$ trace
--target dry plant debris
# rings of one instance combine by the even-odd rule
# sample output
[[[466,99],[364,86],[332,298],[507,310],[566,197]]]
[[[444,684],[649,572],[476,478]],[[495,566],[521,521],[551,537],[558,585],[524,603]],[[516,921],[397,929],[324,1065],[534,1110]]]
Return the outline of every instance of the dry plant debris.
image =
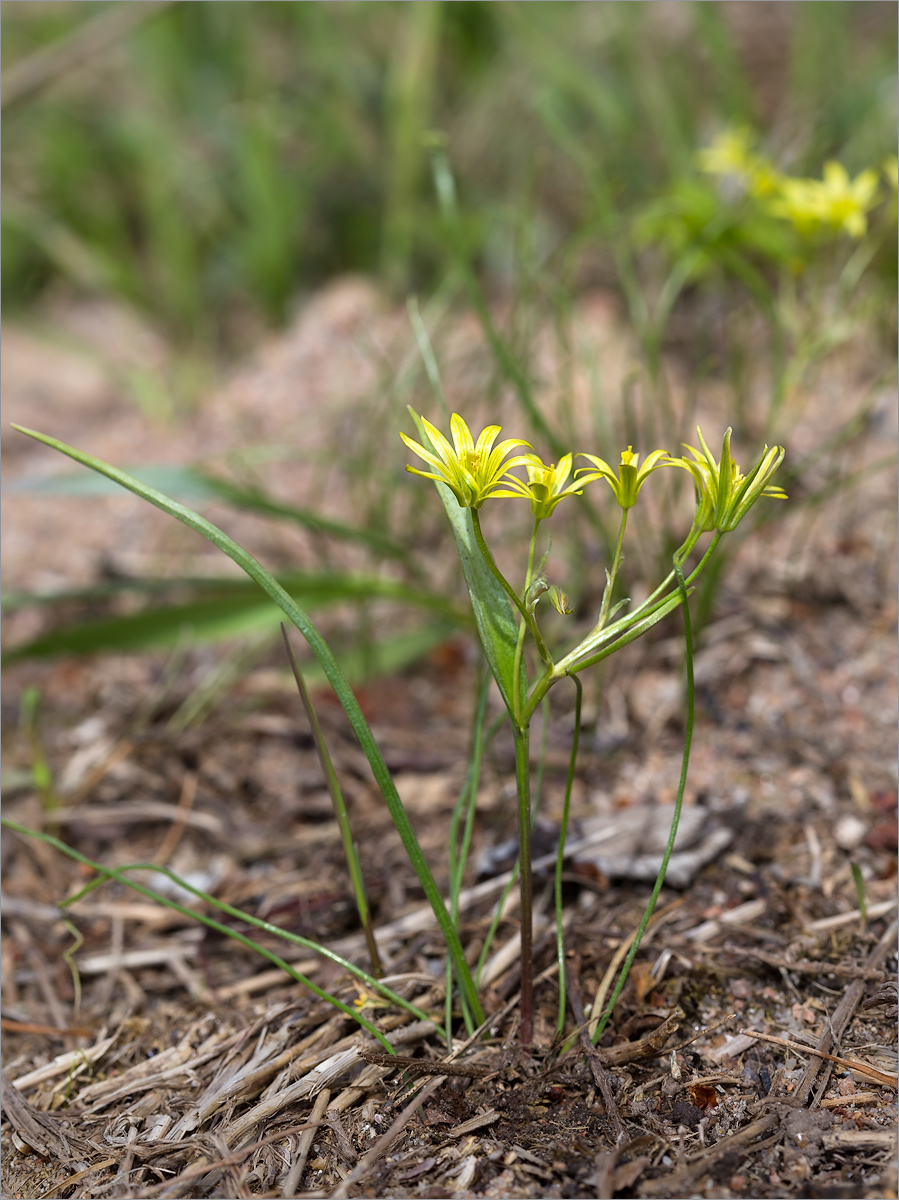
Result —
[[[41,845],[3,836],[3,1194],[18,1197],[723,1197],[894,1197],[896,1185],[896,837],[893,480],[883,473],[866,480],[852,502],[827,502],[810,528],[790,517],[766,529],[765,558],[794,566],[785,580],[747,543],[731,570],[696,664],[701,706],[688,792],[688,826],[723,835],[666,887],[610,1032],[595,1051],[580,1033],[561,1046],[552,1039],[557,994],[550,924],[538,925],[538,1049],[528,1058],[516,1050],[517,940],[514,899],[502,919],[486,997],[491,1020],[483,1039],[446,1048],[428,1026],[382,1008],[368,1009],[401,1056],[390,1062],[357,1029],[243,949],[171,912],[104,886],[69,912],[84,942],[76,954],[81,1002],[66,957],[73,943],[55,902],[86,882],[81,870]],[[165,864],[226,900],[354,956],[362,953],[335,827],[309,738],[273,658],[248,675],[213,713],[174,732],[169,723],[209,659],[199,650],[153,711],[143,704],[164,671],[159,656],[17,667],[7,675],[7,762],[27,766],[14,719],[20,689],[38,682],[46,699],[41,735],[62,803],[45,811],[29,786],[7,793],[7,815],[51,829],[103,861]],[[679,765],[674,641],[635,645],[597,697],[579,765],[566,885],[572,1032],[589,1023],[640,916],[647,885],[602,847],[611,830],[665,826]],[[362,691],[434,869],[442,870],[444,829],[461,778],[473,668],[460,639],[405,674]],[[426,910],[341,716],[322,701],[321,716],[357,827],[391,984],[430,1012],[442,1010],[442,958]],[[326,298],[283,345],[268,348],[258,379],[244,378],[243,404],[210,406],[210,438],[225,446],[229,412],[245,420],[263,393],[285,406],[315,344],[366,346],[385,356],[403,322],[353,294],[353,305]],[[502,845],[511,835],[510,746],[500,737],[490,749],[477,811],[477,853],[492,875],[469,881],[462,910],[465,945],[477,954],[503,883]],[[545,868],[561,803],[565,759],[550,730],[544,780]],[[31,500],[17,505],[18,536],[9,561],[16,587],[28,583],[26,546],[39,512]],[[367,999],[307,951],[285,955],[348,1002]],[[130,553],[129,538],[98,511],[93,538],[113,555]],[[875,460],[895,435],[875,423],[861,451]],[[454,349],[477,391],[480,346],[465,360],[465,327]],[[867,912],[860,913],[850,864],[863,867]],[[56,560],[42,541],[36,574]],[[805,553],[789,556],[801,532]],[[552,721],[570,716],[559,700]]]

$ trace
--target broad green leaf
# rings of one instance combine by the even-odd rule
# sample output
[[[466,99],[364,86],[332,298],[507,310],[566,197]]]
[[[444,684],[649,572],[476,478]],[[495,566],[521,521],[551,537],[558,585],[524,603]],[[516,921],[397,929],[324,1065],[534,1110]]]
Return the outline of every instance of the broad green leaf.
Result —
[[[482,646],[490,668],[509,711],[514,707],[514,665],[517,629],[508,597],[487,565],[475,539],[470,511],[460,506],[451,489],[443,483],[434,482],[452,528]],[[433,448],[419,417],[409,408],[423,446]],[[521,673],[521,695],[528,693],[522,656]]]

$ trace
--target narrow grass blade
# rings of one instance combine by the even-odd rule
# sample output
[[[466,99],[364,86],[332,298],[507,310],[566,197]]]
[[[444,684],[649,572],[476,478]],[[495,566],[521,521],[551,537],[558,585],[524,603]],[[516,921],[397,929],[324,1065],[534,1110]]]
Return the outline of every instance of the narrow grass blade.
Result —
[[[479,680],[472,734],[472,744],[466,778],[455,805],[451,820],[449,834],[450,913],[454,924],[458,923],[459,899],[470,848],[485,739],[484,732],[490,676],[485,666]],[[452,1020],[452,962],[447,960],[446,1029],[448,1042],[451,1038]],[[458,844],[460,824],[462,828],[461,844]],[[467,1024],[472,1018],[466,1007]]]
[[[251,555],[220,529],[198,514],[161,493],[140,483],[120,470],[57,439],[20,426],[13,426],[22,432],[117,482],[202,535],[230,558],[268,594],[304,637],[318,660],[344,710],[369,763],[409,859],[435,915],[461,986],[478,1023],[483,1022],[483,1011],[460,941],[377,744],[352,690],[330,649],[307,615],[269,572]]]
[[[282,622],[280,626],[286,651],[304,708],[309,721],[315,746],[332,800],[356,901],[357,909],[366,940],[373,973],[377,978],[383,976],[383,968],[373,930],[369,905],[360,863],[341,787],[316,712],[288,638],[286,629]]]
[[[93,869],[99,876],[58,906],[63,910],[107,880],[113,880],[149,899],[242,944],[269,960],[296,981],[356,1021],[381,1042],[391,1054],[393,1049],[381,1033],[358,1011],[319,987],[279,956],[235,929],[203,914],[190,909],[171,898],[130,878],[127,873],[136,870],[145,870],[164,875],[181,888],[229,916],[327,958],[376,992],[419,1019],[433,1021],[432,1017],[347,960],[315,942],[284,930],[270,923],[225,903],[194,887],[171,871],[154,863],[134,863],[117,869],[109,867],[89,858],[52,835],[31,829],[3,817],[0,825],[21,835],[43,841],[65,855]]]
[[[565,957],[562,904],[562,874],[570,810],[570,804],[580,738],[583,687],[577,676],[571,675],[576,688],[575,718],[560,831],[554,883],[554,893],[559,990],[559,1006],[556,1034],[560,1039],[564,1031],[565,1015],[567,998],[566,989]]]
[[[276,604],[264,597],[252,580],[193,580],[141,581],[114,589],[85,590],[49,597],[18,595],[3,598],[6,612],[30,605],[63,604],[70,600],[105,599],[117,591],[149,594],[193,592],[193,598],[145,607],[134,613],[69,624],[4,652],[3,663],[68,654],[78,655],[101,652],[133,652],[173,646],[189,629],[192,640],[202,643],[274,629],[281,615]],[[392,600],[436,614],[457,625],[468,624],[469,616],[443,597],[401,582],[367,575],[335,573],[312,575],[296,572],[276,577],[279,583],[306,611],[344,602],[360,605],[375,599]]]
[[[675,844],[687,778],[694,725],[695,705],[693,638],[687,589],[680,565],[675,557],[674,568],[677,577],[684,620],[685,657],[686,669],[686,717],[681,771],[668,838],[657,877],[645,910],[624,962],[613,992],[603,1013],[597,1012],[591,1022],[591,1038],[596,1045],[609,1020],[625,984],[633,962],[663,886],[669,863]]]
[[[190,500],[221,500],[237,508],[292,522],[306,528],[309,532],[359,544],[383,557],[399,561],[419,572],[418,563],[411,559],[407,548],[397,543],[376,529],[361,528],[325,518],[310,510],[276,500],[261,489],[245,487],[197,468],[150,464],[142,464],[129,469],[129,474],[144,485]],[[76,474],[65,474],[46,478],[37,477],[14,482],[9,490],[20,493],[66,496],[106,495],[114,493],[115,484],[101,478],[93,479]]]

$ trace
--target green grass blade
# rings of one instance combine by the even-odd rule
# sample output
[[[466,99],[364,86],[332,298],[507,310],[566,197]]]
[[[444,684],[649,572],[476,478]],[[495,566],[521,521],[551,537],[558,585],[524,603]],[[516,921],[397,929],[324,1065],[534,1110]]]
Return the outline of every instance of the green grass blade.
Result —
[[[306,528],[310,532],[328,536],[362,545],[381,556],[399,561],[420,575],[419,565],[410,557],[409,550],[376,530],[362,529],[322,517],[313,511],[273,500],[262,491],[246,488],[198,471],[197,476],[215,498],[225,501],[237,507],[269,516],[287,519]]]
[[[305,712],[309,721],[315,746],[333,804],[353,889],[359,916],[366,940],[373,973],[377,978],[383,976],[383,968],[373,930],[369,905],[360,862],[342,791],[317,714],[289,640],[285,626],[282,622],[280,626],[286,651]]]
[[[260,594],[258,586],[248,579],[142,581],[112,589],[87,589],[49,596],[18,595],[3,597],[4,611],[30,606],[106,597],[125,591],[153,593],[193,591],[194,597],[182,602],[144,608],[134,613],[69,624],[4,653],[3,662],[68,654],[77,655],[104,651],[129,652],[173,646],[188,629],[193,640],[200,643],[274,628],[281,616],[278,607]],[[306,610],[342,602],[363,604],[377,598],[394,600],[440,615],[444,625],[467,623],[467,615],[445,598],[403,583],[374,576],[347,574],[306,575],[298,572],[276,577],[279,583]]]
[[[695,715],[694,647],[687,587],[678,561],[675,556],[674,567],[677,577],[684,622],[686,693],[686,716],[681,770],[668,837],[661,863],[650,897],[606,1008],[602,1014],[593,1014],[597,1024],[591,1030],[592,1041],[597,1044],[612,1014],[626,982],[632,965],[662,889],[676,839],[688,773]]]
[[[376,530],[361,528],[325,518],[310,510],[278,501],[259,488],[247,488],[197,468],[159,464],[142,464],[129,469],[129,475],[145,485],[185,499],[220,500],[240,509],[294,522],[310,532],[356,543],[383,557],[392,558],[419,571],[418,564],[411,560],[408,549]],[[19,493],[65,496],[93,496],[114,494],[115,483],[106,479],[86,477],[79,474],[65,474],[48,478],[31,478],[15,482],[9,490]]]
[[[478,1023],[483,1022],[483,1011],[459,938],[405,811],[389,771],[352,690],[330,649],[307,615],[269,572],[251,555],[217,527],[197,513],[139,482],[116,468],[54,438],[20,426],[13,426],[20,431],[115,481],[200,534],[228,556],[268,594],[304,637],[318,660],[343,708],[369,763],[409,859],[435,915],[458,979]]]
[[[138,869],[152,870],[163,874],[181,887],[232,916],[302,945],[306,948],[331,958],[335,957],[317,944],[287,933],[270,924],[223,903],[192,887],[169,870],[150,863],[136,863],[120,869],[106,867],[75,850],[54,836],[30,829],[7,819],[1,819],[2,826],[22,835],[39,839],[71,858],[90,867],[105,879],[114,880],[164,907],[169,908],[230,938],[237,941],[258,953],[283,970],[290,977],[356,1021],[381,1042],[390,1053],[394,1052],[386,1038],[357,1011],[319,987],[284,960],[260,944],[222,923],[190,909],[167,896],[128,878],[126,871]],[[63,902],[59,907],[69,906],[98,885],[93,880],[85,889]],[[364,972],[342,959],[341,965],[355,975],[366,979]],[[379,990],[385,990],[372,979],[370,984]],[[409,1003],[397,998],[407,1009]],[[68,952],[74,953],[76,946]]]

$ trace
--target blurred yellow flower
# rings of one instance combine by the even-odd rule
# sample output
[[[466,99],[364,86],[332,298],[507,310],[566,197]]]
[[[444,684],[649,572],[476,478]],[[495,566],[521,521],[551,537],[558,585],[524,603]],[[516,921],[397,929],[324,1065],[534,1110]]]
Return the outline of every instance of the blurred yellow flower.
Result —
[[[709,146],[697,152],[697,161],[701,169],[708,174],[731,175],[741,180],[752,195],[763,198],[776,192],[780,184],[781,176],[774,166],[766,159],[752,150],[754,138],[750,130],[744,127],[727,130],[718,135]]]
[[[697,153],[697,162],[702,170],[711,174],[725,174],[748,175],[753,156],[750,148],[753,138],[748,128],[727,129],[719,134],[708,147],[700,149]]]
[[[845,231],[850,237],[861,238],[867,230],[867,213],[878,201],[878,173],[872,169],[864,170],[852,181],[842,163],[830,160],[825,166],[823,180],[784,177],[781,182],[779,193],[769,204],[770,211],[791,221],[800,234],[808,235],[824,228],[837,232]]]
[[[490,497],[517,497],[522,493],[509,489],[503,477],[506,471],[513,466],[526,464],[531,455],[520,455],[503,461],[514,447],[531,445],[521,440],[507,439],[494,448],[494,443],[501,430],[500,426],[488,426],[480,433],[476,444],[466,423],[457,413],[451,416],[452,445],[440,431],[425,418],[421,419],[434,447],[434,454],[401,432],[400,436],[412,451],[435,469],[437,473],[422,471],[407,465],[406,471],[450,486],[461,507],[477,509]]]

